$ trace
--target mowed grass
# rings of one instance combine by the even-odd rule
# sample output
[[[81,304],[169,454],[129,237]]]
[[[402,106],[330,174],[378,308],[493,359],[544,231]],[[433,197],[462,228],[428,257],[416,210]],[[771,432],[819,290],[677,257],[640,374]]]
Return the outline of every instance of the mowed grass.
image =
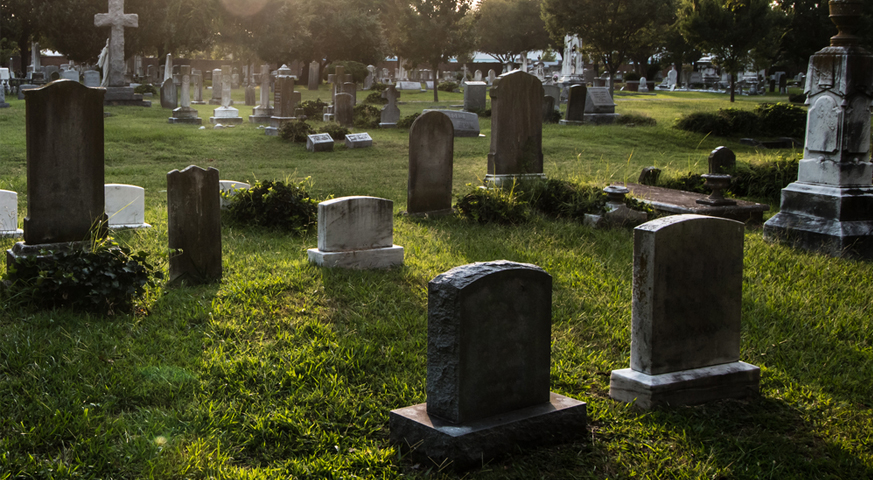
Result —
[[[222,131],[165,123],[170,113],[156,103],[152,108],[106,107],[106,181],[145,186],[149,231],[119,233],[116,240],[147,252],[166,269],[167,260],[166,172],[192,164],[220,169],[222,179],[247,180],[312,177],[315,196],[375,195],[395,201],[395,243],[405,247],[405,266],[380,272],[317,269],[306,262],[306,249],[316,245],[315,232],[300,236],[225,225],[222,232],[224,275],[219,284],[187,288],[160,288],[149,292],[143,315],[102,318],[69,312],[2,309],[0,323],[0,478],[318,479],[380,478],[572,479],[581,478],[873,478],[873,363],[871,307],[873,268],[870,263],[829,258],[763,242],[760,231],[746,231],[741,359],[762,367],[761,398],[643,412],[608,398],[609,371],[629,366],[633,243],[631,230],[592,230],[576,223],[539,218],[520,226],[482,226],[451,217],[432,220],[405,218],[408,131],[370,129],[374,148],[313,154],[246,124]],[[388,411],[425,401],[427,281],[459,264],[498,259],[535,263],[554,276],[551,390],[588,402],[590,421],[584,442],[517,452],[462,475],[403,458],[388,440]],[[736,142],[671,129],[673,120],[685,112],[729,107],[725,95],[659,92],[656,96],[617,96],[618,113],[641,112],[658,120],[656,127],[544,127],[545,172],[549,177],[583,181],[634,180],[643,166],[657,165],[668,175],[705,171],[707,154],[718,145],[729,145],[745,163],[766,161],[783,152],[759,151]],[[0,188],[18,191],[21,218],[26,210],[24,103],[10,98],[12,108],[0,110]],[[455,139],[454,189],[457,193],[485,176],[491,120],[481,118],[483,137]],[[432,93],[402,93],[402,115],[433,107]],[[440,108],[462,104],[462,95],[440,92]],[[234,95],[242,117],[251,114],[239,90]],[[318,93],[302,90],[303,100],[328,96],[324,85]],[[739,98],[737,106],[750,109],[758,99]],[[213,106],[198,106],[206,126]]]

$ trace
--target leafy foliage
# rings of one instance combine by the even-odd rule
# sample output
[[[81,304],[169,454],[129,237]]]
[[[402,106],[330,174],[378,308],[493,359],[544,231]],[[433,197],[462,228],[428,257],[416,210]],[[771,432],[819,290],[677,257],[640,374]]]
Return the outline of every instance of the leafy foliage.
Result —
[[[366,104],[357,104],[353,110],[353,123],[356,128],[374,128],[378,127],[381,120],[381,111],[379,108]]]
[[[490,55],[504,64],[511,62],[521,53],[536,50],[546,50],[550,43],[550,38],[541,15],[541,0],[484,0],[479,3],[477,19],[475,28],[478,35],[477,49]]]
[[[12,304],[29,305],[41,308],[69,308],[104,315],[113,315],[117,313],[130,313],[136,301],[142,298],[147,288],[156,286],[155,279],[162,279],[164,273],[148,262],[148,255],[144,252],[131,253],[130,249],[107,238],[94,243],[89,250],[51,251],[41,251],[39,255],[16,257],[4,276],[2,296]]]
[[[242,225],[256,226],[297,233],[301,233],[309,229],[317,223],[317,200],[311,198],[307,191],[311,186],[311,178],[307,178],[296,183],[285,181],[261,181],[254,183],[248,190],[241,190],[231,197],[227,215],[231,222]]]
[[[335,141],[341,141],[345,139],[345,135],[352,133],[349,129],[337,123],[327,123],[318,129],[318,133],[326,133],[330,135]]]
[[[158,90],[154,85],[150,84],[141,84],[134,88],[134,93],[138,94],[151,93],[154,95],[158,94]]]
[[[695,112],[682,117],[677,121],[676,128],[688,131],[726,137],[731,136],[780,136],[803,137],[806,120],[806,110],[801,107],[786,103],[758,105],[754,111],[739,109],[719,109],[716,113],[704,112]]]
[[[641,126],[654,126],[658,124],[655,119],[643,113],[627,112],[629,113],[623,113],[616,119],[616,123],[624,125]]]
[[[371,93],[364,99],[364,103],[373,104],[387,104],[388,100],[382,97],[380,91],[376,91]]]
[[[323,112],[323,108],[328,104],[322,101],[319,97],[315,100],[309,100],[298,103],[298,108],[302,108],[305,116],[310,117],[315,117],[319,116]]]
[[[323,71],[323,79],[326,80],[328,74],[334,74],[337,66],[343,66],[345,74],[349,74],[352,75],[353,82],[358,83],[362,83],[369,73],[367,69],[367,66],[360,62],[349,60],[338,60],[329,64]]]
[[[305,120],[299,119],[298,120],[285,122],[279,129],[279,134],[282,139],[291,141],[295,143],[306,143],[308,135],[316,133],[310,124],[308,124]]]
[[[460,215],[481,223],[518,224],[525,222],[530,218],[530,207],[528,203],[521,199],[514,189],[490,188],[479,187],[467,184],[470,188],[467,193],[461,194],[457,199],[455,207]]]
[[[794,157],[779,156],[775,161],[756,164],[737,164],[737,168],[731,172],[731,184],[726,192],[738,197],[747,197],[762,198],[774,204],[780,202],[781,190],[791,183],[797,180],[798,166],[803,153],[799,153]],[[705,182],[701,174],[689,173],[675,178],[661,179],[658,184],[662,187],[699,193],[709,194],[710,190],[704,187]]]
[[[802,107],[788,103],[781,103],[766,103],[760,104],[756,107],[755,112],[758,117],[760,127],[764,135],[771,136],[802,137],[806,128],[807,111]]]
[[[416,113],[409,115],[400,119],[397,124],[397,128],[402,129],[409,129],[417,118],[420,116],[420,113]]]
[[[446,81],[448,82],[442,82],[438,84],[437,88],[441,91],[449,92],[453,92],[459,89],[459,84],[456,82],[450,82]]]

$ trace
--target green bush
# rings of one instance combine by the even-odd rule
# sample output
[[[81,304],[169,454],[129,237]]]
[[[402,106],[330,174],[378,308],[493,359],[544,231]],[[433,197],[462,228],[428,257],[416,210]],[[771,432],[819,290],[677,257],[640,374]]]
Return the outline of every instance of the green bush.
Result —
[[[352,133],[349,129],[337,123],[327,123],[321,127],[318,131],[318,133],[326,133],[330,135],[335,141],[341,141],[345,139],[345,135]]]
[[[364,103],[371,104],[387,104],[388,100],[382,97],[381,91],[376,91],[371,93],[365,98]]]
[[[298,108],[302,108],[303,112],[306,117],[313,117],[320,118],[324,107],[328,105],[319,98],[315,100],[309,100],[298,103]]]
[[[544,119],[544,123],[553,123],[551,124],[558,123],[563,118],[562,113],[558,110],[553,109]]]
[[[231,223],[243,225],[262,227],[297,233],[302,233],[317,224],[317,200],[311,198],[307,191],[311,186],[310,177],[301,181],[296,183],[288,181],[264,181],[256,182],[248,190],[238,190],[230,199],[227,216]]]
[[[404,129],[409,129],[421,113],[415,113],[408,116],[404,117],[399,120],[397,124],[397,128]]]
[[[802,93],[800,94],[789,94],[788,96],[788,100],[793,103],[799,104],[803,104],[806,102],[807,96],[806,94]]]
[[[621,114],[616,120],[616,123],[624,125],[641,126],[655,126],[657,123],[655,119],[643,113],[630,112]]]
[[[104,315],[113,315],[117,313],[131,313],[137,300],[142,299],[147,287],[156,286],[155,280],[163,278],[164,273],[148,262],[148,254],[144,252],[131,253],[130,249],[116,243],[109,237],[92,245],[90,250],[58,251],[41,251],[39,256],[16,257],[4,276],[3,297],[13,304],[30,305],[40,308],[69,308]]]
[[[519,224],[527,221],[530,217],[530,208],[527,202],[521,200],[513,189],[491,188],[482,188],[467,184],[469,188],[467,192],[458,196],[455,207],[460,215],[481,223]]]
[[[803,137],[805,132],[807,113],[806,109],[793,104],[780,102],[775,104],[769,103],[764,103],[760,104],[756,107],[755,112],[759,120],[759,126],[763,134],[767,136],[782,137]]]
[[[631,81],[638,81],[641,79],[641,75],[640,75],[635,72],[629,72],[631,73],[626,73],[623,77],[624,82]]]
[[[371,91],[380,92],[380,93],[388,88],[388,85],[380,82],[374,82],[369,90]]]
[[[340,60],[332,62],[326,66],[322,75],[322,80],[327,80],[327,74],[335,74],[336,66],[343,66],[345,74],[351,74],[352,78],[355,83],[362,83],[368,75],[369,73],[367,66],[360,62],[348,60]]]
[[[287,121],[280,127],[279,132],[280,137],[285,140],[289,140],[295,143],[306,143],[308,135],[316,133],[312,127],[302,119],[299,119],[294,121]]]
[[[359,104],[354,107],[353,112],[353,123],[356,128],[377,128],[381,120],[381,110],[378,108],[371,105],[363,104]]]
[[[459,84],[455,82],[442,82],[437,85],[437,89],[440,91],[451,92],[458,90],[459,86]]]
[[[134,94],[141,94],[150,93],[154,95],[158,95],[158,89],[154,85],[150,84],[141,84],[134,88]]]

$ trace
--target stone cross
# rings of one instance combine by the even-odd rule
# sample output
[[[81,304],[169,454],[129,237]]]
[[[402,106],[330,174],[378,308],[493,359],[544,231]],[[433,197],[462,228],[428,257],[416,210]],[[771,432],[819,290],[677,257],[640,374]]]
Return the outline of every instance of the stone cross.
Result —
[[[124,14],[124,0],[109,0],[109,13],[95,15],[95,26],[100,27],[111,26],[111,31],[109,51],[109,86],[124,86],[124,72],[125,68],[124,55],[124,27],[138,27],[138,14]]]

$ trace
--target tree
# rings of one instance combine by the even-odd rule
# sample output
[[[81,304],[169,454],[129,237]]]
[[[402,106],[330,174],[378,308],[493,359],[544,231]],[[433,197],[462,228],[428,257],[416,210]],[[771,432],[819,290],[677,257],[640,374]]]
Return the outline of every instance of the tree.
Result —
[[[395,0],[393,14],[395,26],[395,35],[389,38],[395,53],[407,59],[414,64],[423,63],[430,65],[435,77],[439,78],[439,66],[453,57],[472,51],[474,47],[473,20],[471,13],[471,0],[414,0],[406,2],[399,0]],[[438,89],[434,87],[434,101],[438,101]]]
[[[479,5],[476,15],[475,27],[478,38],[477,49],[492,56],[503,64],[508,64],[524,52],[535,50],[546,50],[550,45],[550,38],[540,14],[541,0],[483,0]]]
[[[776,13],[771,9],[769,0],[682,0],[678,13],[678,25],[684,37],[702,51],[713,54],[716,58],[716,64],[725,69],[731,76],[731,102],[735,102],[735,77],[751,60],[751,53],[768,35],[777,26],[779,19]]]
[[[16,50],[20,53],[22,71],[26,71],[26,66],[30,60],[30,54],[31,42],[38,40],[39,30],[38,22],[40,10],[33,0],[0,0],[0,49],[11,52]]]
[[[125,9],[127,13],[136,13],[139,17],[139,27],[125,31],[125,44],[126,56],[137,54],[155,54],[160,60],[169,52],[178,57],[195,51],[208,50],[214,43],[220,17],[219,0],[126,0]],[[107,7],[104,0],[103,10]]]
[[[542,13],[547,29],[553,37],[563,39],[565,34],[576,34],[584,41],[584,49],[599,60],[609,73],[610,77],[614,78],[620,66],[627,62],[631,55],[650,43],[650,36],[644,33],[645,28],[663,21],[669,15],[672,2],[663,0],[543,0]]]

